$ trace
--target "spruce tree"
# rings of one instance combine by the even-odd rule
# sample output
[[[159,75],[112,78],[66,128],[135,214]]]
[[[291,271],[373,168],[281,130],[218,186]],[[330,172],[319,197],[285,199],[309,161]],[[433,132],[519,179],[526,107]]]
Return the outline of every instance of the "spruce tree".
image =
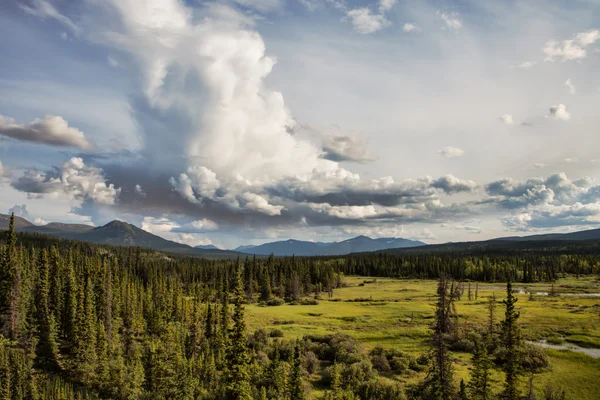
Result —
[[[20,264],[18,258],[17,239],[14,227],[14,214],[12,212],[9,223],[9,229],[7,233],[7,241],[0,266],[0,332],[5,334],[9,339],[16,339],[18,335],[18,331],[20,323],[20,308],[18,303],[19,299],[21,284],[21,275]]]
[[[518,386],[518,378],[520,371],[520,353],[521,339],[520,330],[517,323],[520,313],[516,311],[515,306],[517,300],[512,291],[512,285],[509,280],[507,283],[507,298],[503,302],[505,305],[505,318],[502,324],[502,339],[505,350],[505,357],[503,365],[503,369],[505,373],[505,382],[504,389],[501,396],[504,400],[516,400],[520,397]]]
[[[39,367],[49,370],[54,370],[58,369],[58,356],[59,352],[57,342],[57,325],[49,306],[50,300],[50,279],[49,275],[50,269],[48,260],[47,249],[42,249],[40,258],[37,291],[35,296],[37,305],[37,321],[39,336],[36,353],[36,362]]]
[[[77,308],[77,281],[75,275],[72,250],[70,248],[68,256],[68,260],[66,270],[64,308],[62,330],[63,337],[72,342],[74,340]]]
[[[488,354],[486,344],[480,341],[476,343],[476,346],[472,359],[473,367],[470,373],[470,380],[468,385],[472,400],[489,400],[492,398],[491,389],[492,380],[491,375],[491,370],[493,366],[493,363]]]
[[[234,294],[234,303],[233,326],[229,341],[226,364],[225,390],[227,394],[227,398],[233,400],[248,400],[252,399],[249,368],[250,360],[246,343],[247,342],[244,303],[244,288],[241,268],[238,263],[236,270],[236,278]]]
[[[437,292],[438,298],[435,315],[435,322],[433,327],[432,346],[432,365],[428,376],[423,383],[423,392],[421,393],[427,400],[450,400],[455,398],[456,394],[453,378],[453,370],[450,355],[446,341],[445,335],[451,332],[454,307],[454,297],[456,292],[454,284],[450,284],[446,277],[443,273],[438,282],[438,287]]]
[[[293,353],[293,360],[289,383],[289,396],[290,400],[304,400],[305,398],[304,390],[302,386],[302,376],[301,355],[301,351],[300,347],[298,343],[296,343]]]
[[[459,394],[458,396],[459,400],[469,400],[469,398],[466,385],[463,379],[462,381],[461,379],[459,389]]]

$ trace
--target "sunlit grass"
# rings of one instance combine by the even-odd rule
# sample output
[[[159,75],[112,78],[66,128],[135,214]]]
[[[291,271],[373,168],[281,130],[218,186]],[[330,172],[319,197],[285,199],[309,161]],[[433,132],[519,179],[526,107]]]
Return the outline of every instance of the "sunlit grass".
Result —
[[[427,280],[404,280],[379,278],[373,283],[360,284],[373,278],[347,277],[345,281],[346,287],[335,290],[330,300],[324,292],[318,305],[307,306],[295,305],[285,305],[277,307],[260,307],[252,304],[247,307],[248,322],[251,330],[261,328],[282,330],[287,338],[336,333],[351,334],[369,348],[377,346],[391,347],[414,354],[419,354],[426,351],[435,304],[436,281]],[[556,341],[571,341],[583,347],[600,347],[600,298],[564,296],[556,297],[535,295],[531,301],[528,294],[518,294],[517,306],[521,314],[520,322],[525,338],[530,340],[549,339]],[[565,351],[547,350],[553,369],[539,375],[534,380],[536,388],[541,391],[547,383],[567,391],[567,398],[580,399],[600,399],[600,360],[581,354]],[[470,322],[483,323],[487,322],[487,300],[494,293],[497,299],[496,323],[503,318],[502,300],[505,296],[505,287],[502,283],[478,285],[478,298],[468,301],[466,285],[462,300],[457,303],[457,311],[462,319]],[[560,279],[554,286],[555,291],[566,293],[596,293],[600,291],[597,280],[589,277]],[[470,365],[470,354],[456,354],[457,361],[455,365],[457,378],[467,379]],[[526,287],[534,292],[551,292],[551,284],[522,284],[514,283],[514,289]],[[403,382],[418,381],[420,375],[396,377]],[[496,370],[495,374],[499,385],[502,378],[502,373]],[[475,283],[471,283],[472,294],[475,295]]]

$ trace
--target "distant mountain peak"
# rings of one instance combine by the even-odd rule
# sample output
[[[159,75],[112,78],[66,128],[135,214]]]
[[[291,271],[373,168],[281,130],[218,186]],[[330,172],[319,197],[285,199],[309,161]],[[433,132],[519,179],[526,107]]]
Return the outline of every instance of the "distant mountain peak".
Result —
[[[273,254],[277,256],[314,256],[341,255],[358,252],[365,252],[378,251],[390,248],[401,248],[427,245],[423,242],[400,238],[395,238],[373,239],[364,235],[359,236],[338,242],[321,242],[303,241],[291,239],[267,243],[257,246],[240,246],[234,250],[249,254],[266,255]]]

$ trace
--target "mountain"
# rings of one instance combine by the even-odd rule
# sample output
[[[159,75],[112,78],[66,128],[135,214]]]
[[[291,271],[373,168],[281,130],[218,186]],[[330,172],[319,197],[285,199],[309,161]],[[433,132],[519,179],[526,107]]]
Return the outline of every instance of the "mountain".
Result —
[[[235,251],[250,254],[262,255],[289,256],[293,255],[300,256],[318,256],[341,255],[359,252],[369,252],[382,250],[392,248],[400,248],[420,246],[425,246],[426,244],[422,242],[399,238],[386,238],[374,239],[364,236],[359,236],[354,238],[339,242],[329,242],[331,243],[302,241],[290,239],[285,241],[280,241],[268,243],[256,246],[241,246],[235,249]]]
[[[18,232],[36,233],[68,239],[107,245],[141,247],[161,251],[187,255],[194,255],[214,258],[227,257],[236,257],[238,253],[220,250],[215,247],[195,248],[188,245],[167,240],[143,230],[131,224],[116,220],[99,227],[77,224],[50,223],[42,226],[37,226],[23,218],[15,217],[15,225]],[[0,230],[8,229],[10,216],[0,213]]]
[[[30,227],[35,227],[35,225],[29,221],[21,217],[15,216],[15,230],[22,230],[23,228]],[[10,221],[10,216],[5,214],[0,214],[0,230],[8,230]]]
[[[217,247],[211,244],[212,245],[198,245],[193,248],[199,249],[208,250],[222,250]]]
[[[586,240],[596,240],[600,239],[600,229],[591,229],[593,230],[588,230],[566,233],[561,233],[541,234],[525,236],[516,236],[493,239],[491,240],[510,241],[537,241],[544,240],[542,241],[553,240],[567,240],[571,241],[573,240],[577,241]]]
[[[547,252],[560,251],[580,251],[587,252],[591,251],[595,252],[600,249],[600,229],[582,231],[566,233],[536,234],[538,235],[502,237],[483,241],[463,242],[451,242],[442,244],[430,245],[418,248],[394,249],[385,249],[384,252],[392,254],[409,253],[471,253],[476,254],[495,252],[514,252],[543,251]]]
[[[232,250],[239,252],[245,252],[245,250],[249,250],[258,246],[254,245],[242,245],[240,246],[239,246]]]

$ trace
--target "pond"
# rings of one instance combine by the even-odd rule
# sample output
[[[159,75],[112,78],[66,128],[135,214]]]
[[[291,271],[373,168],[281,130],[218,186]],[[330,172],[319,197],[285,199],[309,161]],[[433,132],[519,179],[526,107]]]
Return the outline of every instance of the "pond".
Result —
[[[578,352],[583,353],[593,358],[600,358],[600,349],[588,348],[581,347],[571,343],[557,344],[551,344],[544,340],[539,341],[527,341],[527,343],[544,348],[559,350],[566,350]]]

